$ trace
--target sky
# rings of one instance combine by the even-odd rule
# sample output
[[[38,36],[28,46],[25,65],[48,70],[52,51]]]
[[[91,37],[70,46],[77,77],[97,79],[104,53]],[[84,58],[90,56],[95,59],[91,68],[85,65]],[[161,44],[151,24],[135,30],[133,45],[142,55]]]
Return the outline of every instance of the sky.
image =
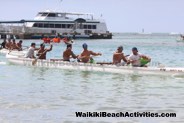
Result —
[[[184,32],[184,13],[183,15],[184,9],[184,0],[61,0],[46,0],[1,0],[0,15],[0,20],[14,20],[29,19],[33,19],[38,12],[49,9],[52,10],[72,12],[93,13],[96,18],[100,18],[101,14],[107,23],[107,27],[110,32],[141,32],[144,27],[145,33],[156,32],[177,32],[179,33]]]

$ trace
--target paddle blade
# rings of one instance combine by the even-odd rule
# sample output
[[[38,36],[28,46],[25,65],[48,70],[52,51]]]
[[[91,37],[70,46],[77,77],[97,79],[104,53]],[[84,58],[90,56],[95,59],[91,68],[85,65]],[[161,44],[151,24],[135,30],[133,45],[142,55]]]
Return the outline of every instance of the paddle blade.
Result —
[[[37,62],[37,59],[34,59],[32,62],[33,67]]]

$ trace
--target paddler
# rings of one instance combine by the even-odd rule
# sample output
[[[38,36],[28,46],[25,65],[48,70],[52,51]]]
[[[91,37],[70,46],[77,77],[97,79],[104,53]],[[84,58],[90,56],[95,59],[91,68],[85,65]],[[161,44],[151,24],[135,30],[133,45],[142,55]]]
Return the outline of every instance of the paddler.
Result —
[[[36,48],[36,44],[35,43],[31,43],[31,45],[29,49],[28,50],[27,55],[26,53],[26,58],[35,58],[34,53],[35,50],[39,50],[39,48]]]
[[[5,38],[1,44],[1,49],[4,48],[5,48],[6,44],[6,40]]]
[[[24,50],[22,48],[22,42],[24,41],[20,40],[16,45],[17,45],[17,49],[20,51]]]
[[[123,50],[123,46],[119,46],[117,49],[117,50],[113,55],[113,64],[121,64],[121,59],[122,60],[124,61],[122,64],[123,66],[125,61],[126,64],[127,62],[127,60],[125,56],[124,55]]]
[[[40,59],[46,59],[46,55],[48,51],[49,53],[51,51],[53,46],[51,45],[53,44],[50,44],[50,48],[49,49],[45,49],[45,44],[43,43],[41,44],[40,45],[40,50],[39,48],[37,55],[39,60]]]
[[[78,56],[73,53],[72,49],[72,45],[70,44],[68,44],[66,49],[63,53],[63,61],[70,61],[70,59],[71,57],[75,59],[78,57]]]
[[[6,49],[11,49],[11,45],[12,45],[11,39],[8,39],[8,41],[5,46]]]
[[[11,50],[17,50],[15,49],[19,50],[18,49],[15,39],[13,39],[11,46]]]
[[[88,46],[85,42],[82,46],[84,50],[83,51],[79,56],[80,57],[78,57],[80,61],[84,63],[88,63],[90,60],[91,59],[92,59],[91,55],[96,56],[103,55],[100,53],[96,53],[92,51],[90,51],[88,50]]]
[[[60,38],[56,36],[56,37],[51,40],[55,43],[60,43],[61,38],[60,40]]]
[[[133,65],[131,66],[138,67],[146,67],[146,64],[150,62],[151,60],[152,59],[147,56],[143,55],[139,53],[137,48],[135,47],[133,47],[132,50],[132,54],[128,57],[128,61]]]
[[[51,39],[48,37],[46,36],[45,35],[43,39],[42,39],[44,43],[50,43]]]

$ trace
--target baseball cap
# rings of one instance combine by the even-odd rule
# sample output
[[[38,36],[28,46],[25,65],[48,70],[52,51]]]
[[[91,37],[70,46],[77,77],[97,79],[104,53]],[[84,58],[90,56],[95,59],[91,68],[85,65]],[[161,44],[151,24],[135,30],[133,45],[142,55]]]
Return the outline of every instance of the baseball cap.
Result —
[[[133,47],[132,49],[133,51],[137,51],[139,50],[135,47]]]
[[[120,45],[120,47],[119,45],[117,49],[122,49],[123,51],[123,46]]]
[[[88,46],[85,42],[82,46],[82,47],[86,49]]]

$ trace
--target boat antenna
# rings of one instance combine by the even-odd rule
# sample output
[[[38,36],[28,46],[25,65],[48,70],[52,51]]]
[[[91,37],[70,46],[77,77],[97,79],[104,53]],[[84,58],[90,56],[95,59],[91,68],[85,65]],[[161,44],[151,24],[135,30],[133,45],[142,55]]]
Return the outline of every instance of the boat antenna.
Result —
[[[60,4],[61,6],[63,1],[63,0],[59,0]]]
[[[60,9],[60,5],[62,4],[63,0],[59,0],[59,3],[57,8],[55,8],[55,12],[57,9]]]

